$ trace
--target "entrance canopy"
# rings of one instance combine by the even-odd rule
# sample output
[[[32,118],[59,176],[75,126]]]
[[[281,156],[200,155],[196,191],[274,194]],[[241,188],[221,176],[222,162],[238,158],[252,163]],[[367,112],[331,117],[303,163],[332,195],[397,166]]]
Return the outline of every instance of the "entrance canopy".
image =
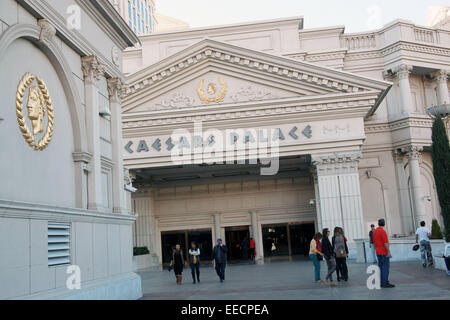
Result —
[[[235,160],[255,157],[254,151],[260,148],[261,143],[268,143],[268,153],[270,158],[275,145],[279,157],[285,157],[345,151],[359,151],[365,139],[364,120],[374,113],[390,88],[389,83],[307,63],[210,40],[204,40],[128,77],[127,96],[123,102],[124,154],[126,166],[132,169],[139,169],[151,167],[169,167],[177,164],[172,157],[175,151],[184,155],[206,153],[205,149],[221,146],[224,150],[240,143],[247,151],[236,156]],[[191,164],[201,164],[207,162],[209,156],[197,158],[193,156]],[[221,150],[207,150],[216,154]]]

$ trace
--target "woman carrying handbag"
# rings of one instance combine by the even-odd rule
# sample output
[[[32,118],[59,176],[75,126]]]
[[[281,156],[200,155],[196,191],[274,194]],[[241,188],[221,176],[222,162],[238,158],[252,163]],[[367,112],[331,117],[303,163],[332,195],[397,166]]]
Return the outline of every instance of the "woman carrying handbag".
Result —
[[[184,260],[183,253],[179,244],[177,244],[175,250],[174,249],[172,260],[169,267],[173,268],[176,278],[176,283],[181,286],[183,277],[182,275],[185,262]]]
[[[342,228],[336,227],[334,230],[334,235],[332,239],[332,243],[335,254],[336,266],[337,281],[339,282],[341,279],[348,282],[348,270],[347,266],[346,261],[348,254],[348,249],[345,236]]]

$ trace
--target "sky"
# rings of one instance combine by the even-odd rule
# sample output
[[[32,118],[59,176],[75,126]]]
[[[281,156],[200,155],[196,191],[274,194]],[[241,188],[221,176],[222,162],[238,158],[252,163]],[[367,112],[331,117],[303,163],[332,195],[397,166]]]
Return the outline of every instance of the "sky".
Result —
[[[359,32],[377,29],[394,20],[400,18],[410,20],[419,25],[425,25],[428,7],[450,5],[450,0],[170,0],[155,0],[157,12],[182,20],[190,24],[191,28],[231,24],[245,22],[289,17],[304,16],[305,29],[342,25],[346,26],[346,32]]]

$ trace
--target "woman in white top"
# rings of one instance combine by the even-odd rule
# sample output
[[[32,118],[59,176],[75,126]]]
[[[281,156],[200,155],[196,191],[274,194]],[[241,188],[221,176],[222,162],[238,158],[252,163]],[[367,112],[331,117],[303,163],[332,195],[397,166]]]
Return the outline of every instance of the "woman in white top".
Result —
[[[199,284],[200,282],[200,250],[194,242],[192,242],[191,245],[191,249],[189,250],[190,264],[191,270],[192,272],[193,284],[196,284],[196,277],[194,276],[197,276],[197,280]]]

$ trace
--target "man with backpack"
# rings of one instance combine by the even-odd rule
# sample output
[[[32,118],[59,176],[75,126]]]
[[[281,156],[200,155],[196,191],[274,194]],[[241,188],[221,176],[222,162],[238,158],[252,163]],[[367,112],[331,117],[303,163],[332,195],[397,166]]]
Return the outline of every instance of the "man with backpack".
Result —
[[[378,222],[379,227],[373,232],[373,239],[376,251],[378,261],[378,265],[380,269],[381,283],[381,288],[393,288],[396,286],[389,283],[389,278],[390,260],[392,257],[390,250],[389,242],[387,233],[384,229],[385,225],[385,220],[381,218]]]

